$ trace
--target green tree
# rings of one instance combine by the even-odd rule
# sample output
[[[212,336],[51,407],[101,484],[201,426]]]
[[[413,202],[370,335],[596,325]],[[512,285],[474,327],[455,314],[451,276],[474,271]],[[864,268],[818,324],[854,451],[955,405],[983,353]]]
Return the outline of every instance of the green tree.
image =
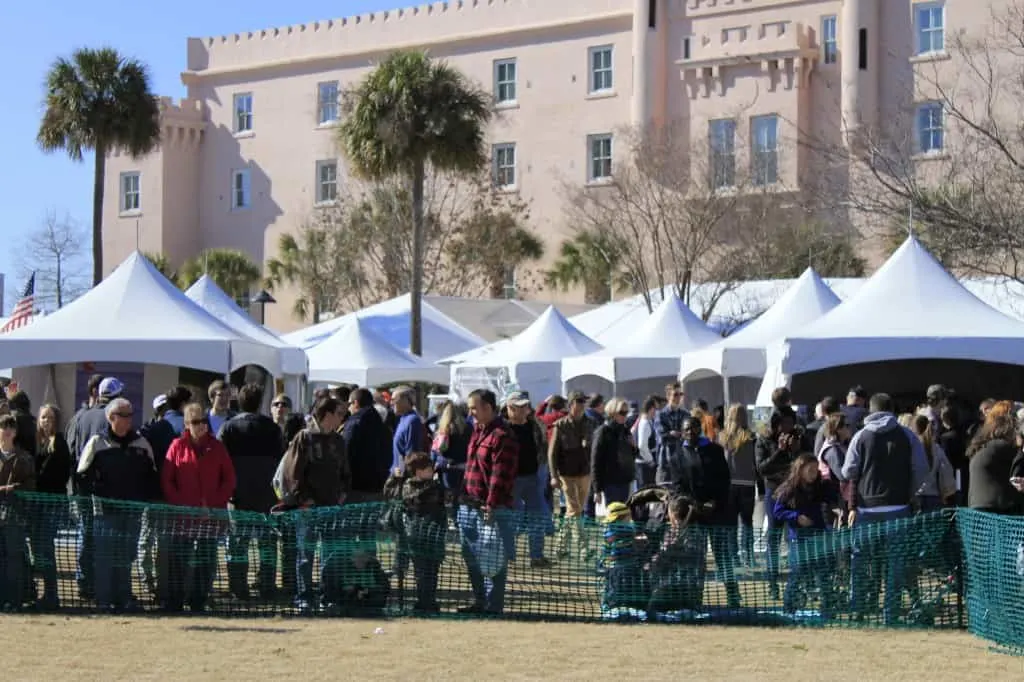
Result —
[[[560,246],[558,259],[554,262],[551,269],[545,273],[545,285],[565,291],[574,286],[583,286],[585,302],[589,304],[602,304],[611,300],[613,288],[623,290],[628,288],[619,271],[619,256],[613,240],[595,231],[584,230],[575,235],[572,239],[564,240]]]
[[[157,100],[151,91],[150,79],[147,67],[142,62],[126,58],[110,48],[76,50],[69,58],[58,58],[48,70],[45,85],[45,109],[37,136],[38,145],[46,152],[64,150],[73,161],[82,161],[85,152],[92,151],[94,156],[92,246],[94,286],[101,281],[103,274],[102,249],[102,218],[106,160],[109,153],[120,150],[137,159],[157,147],[160,137],[160,113]]]
[[[264,286],[273,292],[284,286],[291,286],[297,289],[298,293],[293,306],[292,314],[301,320],[311,317],[314,324],[319,322],[323,312],[334,311],[338,308],[340,292],[363,291],[362,281],[358,281],[361,271],[353,267],[352,256],[343,243],[344,232],[327,220],[322,220],[316,215],[301,226],[296,235],[281,234],[278,245],[278,256],[267,261]],[[356,304],[362,304],[362,300],[357,299]]]
[[[206,274],[226,293],[238,302],[247,306],[253,286],[260,281],[261,273],[260,268],[244,253],[238,250],[213,248],[205,250],[184,264],[178,274],[178,284],[183,290],[188,288]]]
[[[344,116],[339,128],[339,138],[354,174],[365,179],[380,180],[399,177],[408,183],[411,198],[412,220],[411,228],[412,258],[410,351],[418,356],[422,349],[422,316],[425,183],[428,165],[440,170],[470,173],[478,171],[486,161],[484,145],[485,127],[492,114],[491,96],[472,84],[461,72],[446,63],[429,58],[425,52],[409,51],[390,54],[343,99]]]
[[[165,254],[161,253],[150,253],[144,252],[143,255],[157,270],[173,283],[177,283],[177,273],[171,265],[169,260]]]

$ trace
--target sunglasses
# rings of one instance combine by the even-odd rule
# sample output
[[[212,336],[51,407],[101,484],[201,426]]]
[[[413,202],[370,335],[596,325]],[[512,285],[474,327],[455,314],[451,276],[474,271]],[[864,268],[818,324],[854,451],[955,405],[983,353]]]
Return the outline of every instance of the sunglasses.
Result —
[[[115,412],[113,416],[126,419],[130,419],[133,417],[133,413],[131,412]]]
[[[273,407],[290,407],[287,403],[278,401],[278,402],[271,403]]]
[[[620,416],[628,416],[629,414],[628,410],[621,410],[616,413]]]
[[[682,392],[675,392],[671,395],[674,397],[683,397],[686,395]]]
[[[201,425],[208,425],[206,420],[204,419],[198,419],[196,420],[192,420],[188,421],[188,425],[196,426]]]

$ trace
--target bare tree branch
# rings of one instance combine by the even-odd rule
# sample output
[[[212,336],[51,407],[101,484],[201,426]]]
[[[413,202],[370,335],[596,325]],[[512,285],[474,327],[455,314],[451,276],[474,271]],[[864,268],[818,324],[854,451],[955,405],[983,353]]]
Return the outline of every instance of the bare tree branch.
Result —
[[[46,214],[40,226],[30,234],[28,242],[23,247],[21,257],[21,274],[27,278],[33,270],[36,274],[36,286],[35,297],[39,308],[59,309],[88,289],[91,266],[87,250],[89,239],[87,232],[69,216],[59,218],[55,211],[50,210]]]

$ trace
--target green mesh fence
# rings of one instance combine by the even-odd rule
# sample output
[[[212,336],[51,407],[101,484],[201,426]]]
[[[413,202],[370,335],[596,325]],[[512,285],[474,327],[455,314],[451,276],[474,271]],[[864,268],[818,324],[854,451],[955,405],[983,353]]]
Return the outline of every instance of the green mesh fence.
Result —
[[[861,523],[849,530],[760,536],[752,556],[733,528],[676,527],[655,523],[604,523],[506,513],[487,520],[478,509],[452,508],[446,524],[405,515],[399,505],[367,504],[265,515],[18,493],[0,506],[2,577],[0,602],[8,608],[79,610],[195,612],[243,616],[296,615],[386,616],[409,615],[485,615],[509,618],[579,621],[636,621],[813,626],[964,627],[1009,649],[1024,650],[1024,585],[1019,558],[1024,521],[961,510],[936,512],[877,523]],[[554,560],[546,566],[535,560],[542,555]]]

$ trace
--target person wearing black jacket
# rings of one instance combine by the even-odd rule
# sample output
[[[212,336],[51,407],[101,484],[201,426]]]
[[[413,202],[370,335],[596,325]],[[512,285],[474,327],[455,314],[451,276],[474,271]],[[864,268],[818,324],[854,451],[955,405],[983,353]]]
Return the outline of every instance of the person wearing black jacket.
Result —
[[[736,512],[730,506],[731,478],[729,466],[722,447],[703,436],[699,419],[687,417],[683,422],[679,447],[674,453],[665,455],[659,460],[657,483],[675,494],[691,498],[697,507],[696,521],[710,536],[710,541],[719,578],[726,586],[728,605],[733,608],[740,606],[740,594],[734,571],[735,560],[729,533],[735,533]],[[699,593],[703,595],[703,584]]]
[[[384,485],[388,478],[392,455],[392,435],[374,406],[373,394],[367,388],[358,388],[350,394],[349,415],[342,434],[345,441],[352,477],[352,488],[348,499],[349,503],[381,501]]]
[[[30,399],[24,391],[19,390],[9,397],[8,401],[11,413],[17,419],[17,434],[15,438],[15,445],[35,457],[37,448],[36,433],[37,426],[35,417],[32,416]]]
[[[625,424],[629,410],[627,403],[620,399],[614,398],[607,403],[608,420],[595,430],[591,450],[591,468],[593,489],[596,495],[603,499],[605,505],[615,502],[625,503],[629,497],[636,470],[635,465],[636,449],[632,442],[630,431]]]
[[[772,597],[777,599],[779,595],[778,577],[779,579],[780,547],[783,535],[783,529],[769,512],[770,500],[774,499],[775,489],[784,482],[801,447],[801,435],[796,428],[796,414],[789,406],[774,409],[770,417],[768,431],[757,439],[755,446],[755,456],[758,474],[763,478],[765,487],[764,497],[768,522],[767,549],[767,569]]]
[[[268,416],[258,413],[263,399],[263,389],[259,384],[249,383],[239,390],[239,405],[242,412],[224,423],[219,436],[231,457],[237,480],[232,506],[235,510],[268,514],[277,502],[272,481],[285,447],[280,427]],[[277,540],[269,523],[237,524],[229,537],[227,557],[230,591],[239,599],[249,599],[248,570],[248,552],[251,541],[256,540],[259,553],[257,588],[261,598],[272,597],[275,591],[277,562]]]
[[[60,411],[55,405],[45,404],[39,410],[36,456],[36,492],[66,497],[72,466],[71,454],[60,424]],[[62,520],[64,508],[51,499],[41,500],[35,512],[30,515],[31,531],[30,541],[35,570],[43,575],[44,591],[39,606],[45,610],[56,610],[59,606],[57,569],[55,551],[55,541],[58,528]]]

